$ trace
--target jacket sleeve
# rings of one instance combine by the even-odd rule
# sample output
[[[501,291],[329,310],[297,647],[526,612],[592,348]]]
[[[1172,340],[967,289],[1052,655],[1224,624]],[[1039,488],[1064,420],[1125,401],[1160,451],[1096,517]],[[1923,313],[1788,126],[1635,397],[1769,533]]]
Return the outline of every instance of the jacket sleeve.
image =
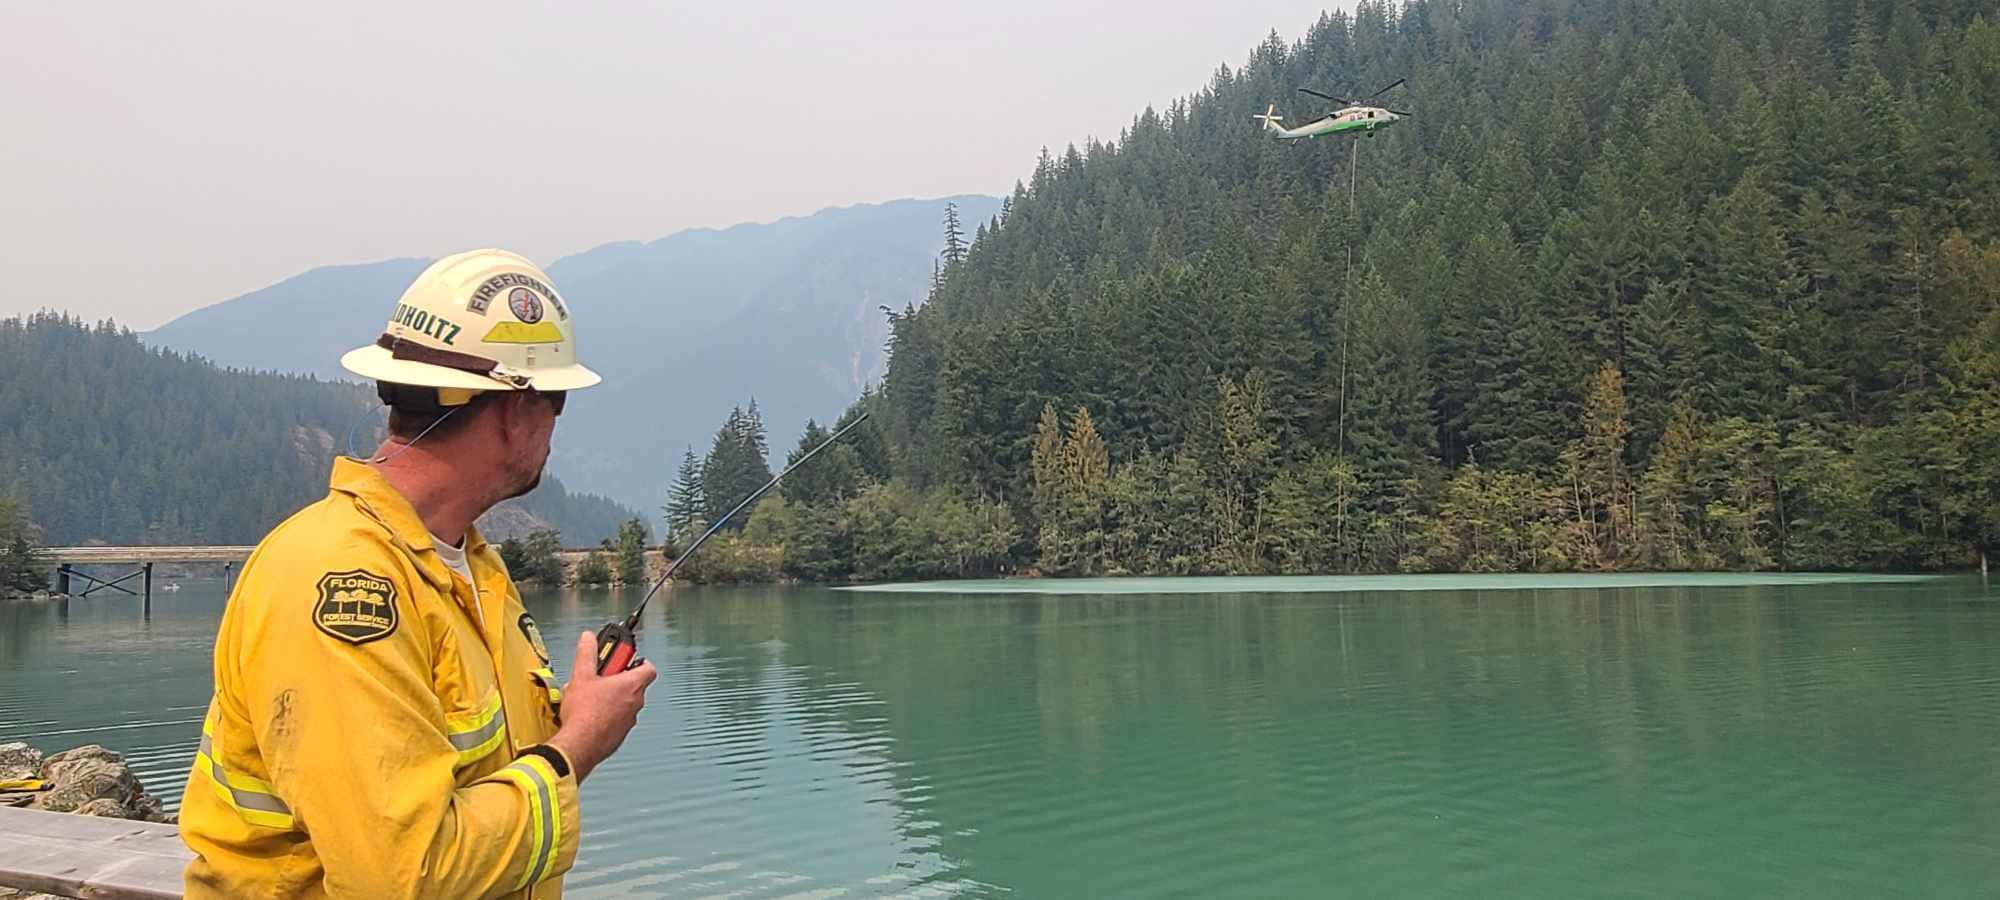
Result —
[[[406,571],[383,548],[327,570],[298,570],[274,577],[253,596],[268,609],[238,649],[243,701],[275,789],[310,838],[324,871],[324,888],[335,897],[464,897],[506,894],[557,876],[571,868],[579,842],[577,780],[541,756],[525,752],[506,767],[466,787],[456,787],[454,771],[460,757],[432,682],[438,655],[425,623],[412,606]],[[344,576],[362,587],[348,594],[374,600],[388,586],[394,615],[385,629],[379,604],[356,625],[326,580]]]

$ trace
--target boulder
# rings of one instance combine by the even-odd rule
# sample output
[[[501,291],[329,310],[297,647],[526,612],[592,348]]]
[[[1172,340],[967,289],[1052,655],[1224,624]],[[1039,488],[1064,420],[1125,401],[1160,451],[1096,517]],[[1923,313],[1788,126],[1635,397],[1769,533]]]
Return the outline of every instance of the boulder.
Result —
[[[0,780],[38,778],[44,755],[39,751],[23,742],[0,744]],[[53,895],[11,888],[0,887],[0,900],[57,900]],[[25,794],[9,795],[9,797],[32,798],[39,795]]]
[[[37,749],[23,742],[0,744],[0,781],[34,778],[38,777],[44,760],[43,754]]]
[[[130,810],[116,800],[105,798],[99,798],[87,802],[75,808],[73,812],[79,815],[127,819],[133,818]]]
[[[130,818],[152,822],[175,822],[177,818],[171,818],[166,815],[162,802],[156,797],[142,791],[141,797],[130,806]]]
[[[42,764],[39,776],[49,783],[48,789],[37,795],[34,806],[43,810],[156,821],[164,820],[159,800],[148,795],[121,756],[98,745],[87,745],[50,756]]]

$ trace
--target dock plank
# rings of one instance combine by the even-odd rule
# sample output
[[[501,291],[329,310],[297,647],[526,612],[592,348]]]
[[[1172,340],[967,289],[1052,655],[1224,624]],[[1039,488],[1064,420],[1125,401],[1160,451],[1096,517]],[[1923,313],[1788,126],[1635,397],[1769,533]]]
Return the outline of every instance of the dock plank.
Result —
[[[95,900],[157,900],[182,897],[183,872],[192,855],[181,840],[175,825],[12,808],[0,808],[0,886]]]

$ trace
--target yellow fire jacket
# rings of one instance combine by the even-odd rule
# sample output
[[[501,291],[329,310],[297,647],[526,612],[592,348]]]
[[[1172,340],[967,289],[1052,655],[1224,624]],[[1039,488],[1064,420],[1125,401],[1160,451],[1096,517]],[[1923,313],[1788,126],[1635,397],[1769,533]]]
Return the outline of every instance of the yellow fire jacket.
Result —
[[[472,531],[464,544],[478,594],[435,553],[429,533],[409,503],[367,465],[343,457],[335,462],[328,496],[291,517],[264,539],[246,564],[223,617],[215,647],[213,695],[180,813],[181,836],[196,855],[185,873],[187,897],[557,897],[578,849],[578,786],[566,757],[541,743],[556,731],[559,699],[546,649],[496,551]]]

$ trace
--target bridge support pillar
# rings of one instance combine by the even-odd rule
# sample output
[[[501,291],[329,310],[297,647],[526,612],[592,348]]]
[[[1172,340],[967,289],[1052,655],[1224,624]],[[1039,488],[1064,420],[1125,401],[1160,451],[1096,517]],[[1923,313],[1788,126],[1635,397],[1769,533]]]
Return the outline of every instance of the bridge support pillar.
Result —
[[[143,567],[144,574],[143,579],[143,609],[145,614],[150,615],[153,562],[146,562]]]
[[[56,591],[60,594],[67,596],[70,591],[70,568],[68,564],[62,564],[57,567],[56,578]]]

